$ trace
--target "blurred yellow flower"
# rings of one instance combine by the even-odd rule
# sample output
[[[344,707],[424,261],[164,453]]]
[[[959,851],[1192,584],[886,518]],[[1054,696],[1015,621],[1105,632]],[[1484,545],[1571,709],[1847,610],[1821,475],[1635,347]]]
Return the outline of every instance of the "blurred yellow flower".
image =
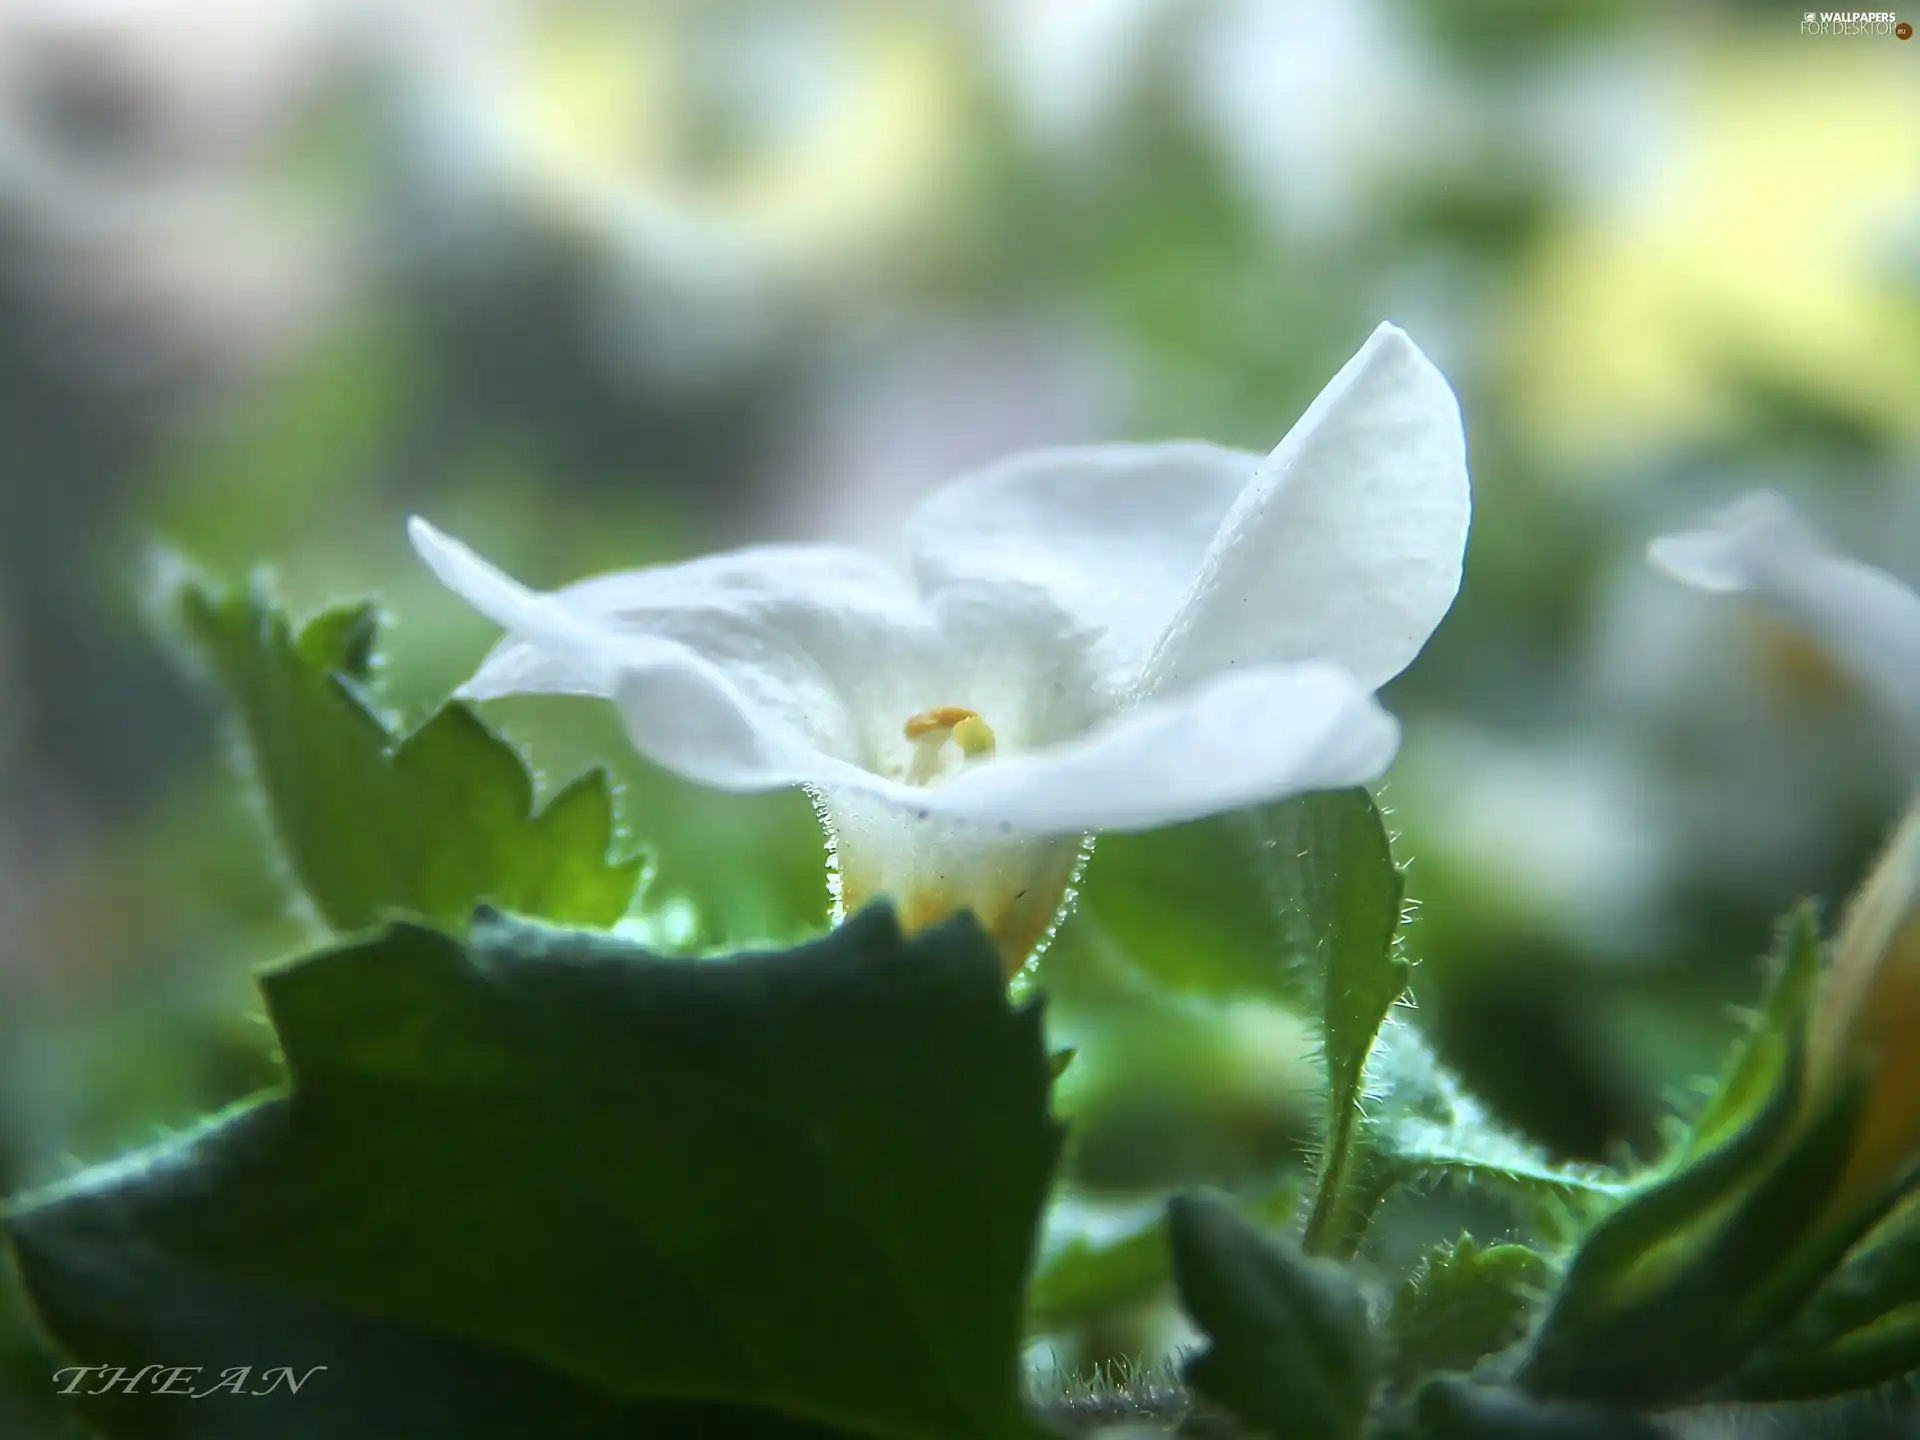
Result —
[[[724,290],[864,283],[874,262],[935,241],[943,231],[964,157],[967,92],[955,34],[934,8],[916,3],[748,4],[741,0],[688,4],[576,0],[529,14],[506,50],[498,104],[518,184],[559,220],[643,263]]]
[[[1543,245],[1520,291],[1512,357],[1515,392],[1538,441],[1553,454],[1572,457],[1712,436],[1752,418],[1742,410],[1739,381],[1755,378],[1892,434],[1912,437],[1920,426],[1920,306],[1900,304],[1901,271],[1910,286],[1920,219],[1920,168],[1900,159],[1902,142],[1920,132],[1920,95],[1908,54],[1893,43],[1814,43],[1795,37],[1783,43],[1725,45],[1691,54],[1676,86],[1666,147],[1627,190],[1605,196],[1603,212],[1572,215]]]

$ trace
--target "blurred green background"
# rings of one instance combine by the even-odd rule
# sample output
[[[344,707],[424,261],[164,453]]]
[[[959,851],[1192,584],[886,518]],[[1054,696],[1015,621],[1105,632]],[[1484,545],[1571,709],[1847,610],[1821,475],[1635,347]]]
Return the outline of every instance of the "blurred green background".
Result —
[[[148,590],[162,546],[226,578],[265,564],[296,609],[375,592],[389,610],[383,703],[417,718],[454,686],[490,636],[410,558],[400,522],[416,509],[537,584],[757,539],[885,539],[918,492],[965,467],[1031,444],[1183,436],[1268,449],[1380,318],[1404,325],[1454,382],[1465,410],[1477,511],[1462,597],[1425,655],[1387,692],[1408,739],[1383,793],[1411,869],[1421,1021],[1492,1107],[1562,1156],[1654,1152],[1662,1112],[1714,1058],[1784,907],[1847,889],[1906,795],[1907,767],[1887,728],[1819,654],[1754,611],[1685,593],[1642,565],[1644,540],[1756,484],[1785,490],[1849,549],[1920,580],[1920,42],[1801,34],[1797,9],[1621,0],[452,0],[422,8],[331,0],[13,0],[0,27],[0,1190],[56,1178],[273,1079],[248,970],[315,938],[278,873],[215,706],[153,622]],[[1306,1043],[1287,1017],[1243,1007],[1104,1003],[1099,977],[1060,975],[1059,1020],[1085,1052],[1067,1079],[1079,1185],[1119,1206],[1177,1178],[1235,1178],[1296,1157],[1306,1134]],[[686,946],[786,938],[822,923],[821,846],[802,798],[721,799],[645,770],[597,706],[515,701],[493,712],[553,787],[599,759],[621,776],[628,824],[657,852],[650,924]],[[1,1316],[0,1433],[48,1388]],[[1164,1314],[1067,1339],[1069,1357],[1127,1353],[1164,1335]]]

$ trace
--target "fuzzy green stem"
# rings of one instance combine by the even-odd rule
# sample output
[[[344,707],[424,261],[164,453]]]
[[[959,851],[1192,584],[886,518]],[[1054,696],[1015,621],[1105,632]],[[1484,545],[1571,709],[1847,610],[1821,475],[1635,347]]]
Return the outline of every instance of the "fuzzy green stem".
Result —
[[[1335,1087],[1336,1100],[1329,1118],[1327,1139],[1314,1197],[1302,1238],[1302,1247],[1308,1255],[1325,1255],[1340,1247],[1342,1236],[1335,1225],[1340,1213],[1339,1201],[1345,1191],[1358,1117],[1358,1108],[1352,1096],[1339,1093],[1340,1087]]]

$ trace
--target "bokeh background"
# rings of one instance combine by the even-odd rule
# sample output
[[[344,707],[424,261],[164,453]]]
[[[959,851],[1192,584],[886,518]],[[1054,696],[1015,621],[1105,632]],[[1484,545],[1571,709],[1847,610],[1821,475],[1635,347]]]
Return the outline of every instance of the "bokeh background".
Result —
[[[275,867],[215,705],[154,621],[150,582],[163,549],[231,579],[263,564],[296,609],[375,592],[388,610],[382,701],[418,718],[454,685],[490,636],[410,558],[400,522],[416,509],[539,584],[756,539],[884,539],[918,492],[969,465],[1038,443],[1187,436],[1267,449],[1381,317],[1405,326],[1452,379],[1465,407],[1477,511],[1462,598],[1423,658],[1388,691],[1408,738],[1384,793],[1412,869],[1422,1022],[1489,1104],[1562,1156],[1653,1154],[1662,1113],[1716,1057],[1781,910],[1849,887],[1908,792],[1893,733],[1819,653],[1751,609],[1687,594],[1643,566],[1644,541],[1757,484],[1782,489],[1855,552],[1920,581],[1920,41],[1807,35],[1785,5],[1600,0],[606,0],[8,0],[0,9],[0,1191],[60,1176],[273,1080],[248,970],[314,938]],[[1078,1013],[1076,1181],[1119,1205],[1173,1178],[1230,1177],[1297,1151],[1306,1124],[1298,1027],[1248,1010],[1108,1017]],[[517,701],[494,712],[552,786],[598,759],[616,766],[631,827],[659,856],[652,906],[675,944],[779,938],[820,923],[820,846],[802,798],[718,799],[644,770],[594,707]],[[21,1433],[49,1387],[0,1301],[0,1433]],[[1166,1316],[1129,1313],[1062,1339],[1070,1363],[1151,1349]]]

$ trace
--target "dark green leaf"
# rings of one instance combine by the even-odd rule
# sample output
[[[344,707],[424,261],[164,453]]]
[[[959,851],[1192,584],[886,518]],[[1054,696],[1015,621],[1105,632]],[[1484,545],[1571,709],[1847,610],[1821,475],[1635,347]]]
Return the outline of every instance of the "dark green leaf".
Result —
[[[1023,1293],[1035,1225],[1060,1143],[1037,1007],[1010,1008],[996,954],[967,918],[905,940],[884,908],[795,951],[707,961],[662,961],[610,939],[483,917],[466,944],[408,925],[267,974],[263,984],[292,1078],[291,1095],[247,1107],[188,1139],[82,1177],[41,1198],[11,1225],[38,1303],[64,1342],[97,1354],[121,1333],[159,1335],[182,1292],[174,1277],[128,1288],[130,1272],[254,1286],[497,1350],[619,1403],[721,1404],[883,1437],[997,1437],[1024,1433],[1017,1379]],[[79,1312],[103,1329],[71,1334],[60,1317]]]
[[[506,1352],[392,1321],[350,1313],[283,1290],[231,1279],[103,1232],[100,1240],[114,1249],[108,1265],[94,1248],[69,1245],[27,1252],[26,1262],[46,1320],[68,1346],[69,1357],[46,1358],[35,1377],[42,1395],[68,1389],[58,1400],[112,1440],[390,1440],[523,1440],[533,1436],[591,1440],[848,1440],[849,1432],[787,1418],[773,1412],[693,1402],[616,1402],[602,1391]]]
[[[191,584],[180,591],[180,611],[190,635],[237,707],[276,835],[295,875],[324,922],[338,931],[365,928],[401,911],[460,926],[481,901],[565,923],[608,926],[625,915],[643,873],[640,859],[609,859],[614,830],[612,797],[604,776],[596,772],[573,783],[535,815],[532,780],[518,756],[462,705],[447,706],[403,740],[377,715],[362,686],[372,664],[373,614],[365,605],[328,611],[296,633],[289,619],[257,593],[216,593]]]
[[[1629,1399],[1651,1406],[1741,1387],[1752,1368],[1771,1369],[1766,1352],[1896,1193],[1844,1224],[1813,1227],[1852,1147],[1861,1096],[1857,1086],[1825,1101],[1817,1114],[1804,1103],[1805,1023],[1821,957],[1812,913],[1804,907],[1789,923],[1781,968],[1754,1036],[1739,1049],[1691,1136],[1666,1172],[1641,1187],[1585,1237],[1522,1366],[1520,1382],[1537,1394],[1580,1399]]]
[[[1396,1383],[1405,1385],[1441,1370],[1469,1370],[1484,1358],[1510,1346],[1522,1337],[1533,1309],[1546,1296],[1553,1278],[1553,1267],[1545,1257],[1523,1246],[1508,1244],[1483,1247],[1464,1235],[1457,1243],[1434,1248],[1417,1273],[1404,1279],[1395,1293],[1385,1323]]]
[[[1920,1201],[1909,1201],[1820,1288],[1785,1333],[1754,1357],[1724,1392],[1731,1398],[1763,1400],[1815,1398],[1868,1389],[1920,1369]]]
[[[1890,1313],[1874,1322],[1834,1338],[1817,1348],[1803,1348],[1797,1343],[1787,1343],[1755,1356],[1731,1382],[1715,1392],[1715,1399],[1769,1402],[1823,1399],[1874,1390],[1920,1372],[1920,1303]]]
[[[1854,1145],[1862,1088],[1851,1086],[1815,1111],[1803,1103],[1802,1065],[1797,1038],[1782,1069],[1785,1078],[1761,1114],[1734,1138],[1639,1191],[1585,1237],[1518,1374],[1523,1387],[1539,1396],[1660,1406],[1699,1397],[1734,1376],[1797,1312],[1879,1214],[1864,1213],[1848,1225],[1813,1227]]]
[[[1342,1266],[1305,1255],[1289,1241],[1263,1234],[1222,1197],[1186,1196],[1170,1205],[1169,1224],[1174,1271],[1183,1305],[1210,1341],[1208,1348],[1187,1362],[1184,1374],[1194,1389],[1257,1431],[1302,1440],[1350,1440],[1363,1425],[1379,1375],[1365,1301]]]
[[[50,1440],[64,1432],[50,1375],[62,1361],[52,1355],[32,1332],[17,1278],[0,1248],[0,1434],[14,1440]]]
[[[1067,1240],[1044,1254],[1036,1269],[1028,1295],[1028,1331],[1036,1334],[1080,1324],[1118,1308],[1150,1300],[1172,1282],[1166,1207],[1156,1207],[1125,1233],[1094,1240],[1081,1235]],[[1290,1183],[1247,1207],[1263,1223],[1282,1228],[1292,1220],[1298,1207],[1299,1187]],[[1055,1205],[1079,1205],[1087,1202],[1064,1196]]]
[[[1583,1404],[1544,1403],[1507,1390],[1482,1386],[1454,1379],[1439,1379],[1424,1388],[1417,1399],[1419,1440],[1663,1440],[1670,1433],[1650,1418],[1625,1411]]]

